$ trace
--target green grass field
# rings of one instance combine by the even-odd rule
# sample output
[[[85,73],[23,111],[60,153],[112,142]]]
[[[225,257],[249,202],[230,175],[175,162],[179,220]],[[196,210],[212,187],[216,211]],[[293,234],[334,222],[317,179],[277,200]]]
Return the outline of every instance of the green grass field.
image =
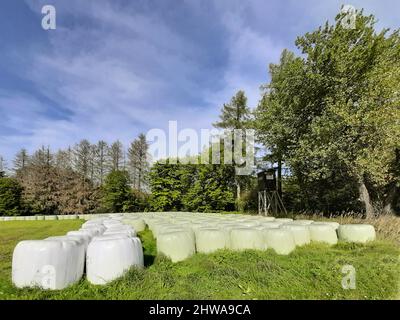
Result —
[[[79,283],[61,291],[48,291],[36,289],[15,289],[11,283],[11,266],[12,252],[17,242],[26,239],[40,239],[54,235],[62,235],[71,230],[78,229],[83,221],[75,220],[63,221],[17,221],[0,223],[0,299],[221,299],[399,299],[400,267],[400,248],[393,242],[380,240],[367,245],[357,245],[340,243],[333,247],[315,244],[296,249],[290,256],[280,256],[271,251],[248,251],[240,252],[220,251],[210,255],[198,254],[185,261],[174,264],[164,257],[156,255],[156,245],[150,230],[140,233],[144,248],[146,269],[142,270],[133,269],[125,276],[105,286],[92,286],[83,278]],[[356,270],[356,290],[344,290],[341,285],[343,275],[341,269],[343,265],[353,265]]]

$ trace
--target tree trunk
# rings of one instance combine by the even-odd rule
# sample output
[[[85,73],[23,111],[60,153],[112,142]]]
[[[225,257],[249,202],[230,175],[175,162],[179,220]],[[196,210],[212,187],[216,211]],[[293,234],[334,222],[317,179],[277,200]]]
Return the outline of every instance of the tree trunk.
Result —
[[[241,187],[239,182],[238,181],[237,179],[236,181],[237,197],[238,202],[241,198]]]
[[[359,184],[359,188],[360,200],[364,203],[366,215],[367,218],[371,218],[374,217],[375,213],[374,210],[370,197],[369,192],[367,188],[363,179],[362,178]]]
[[[278,167],[277,184],[277,190],[280,197],[282,198],[282,158],[279,154],[278,163]]]
[[[389,188],[389,190],[386,197],[385,197],[383,210],[383,214],[389,214],[391,215],[395,214],[393,207],[393,205],[397,196],[398,189],[395,184],[392,184]]]

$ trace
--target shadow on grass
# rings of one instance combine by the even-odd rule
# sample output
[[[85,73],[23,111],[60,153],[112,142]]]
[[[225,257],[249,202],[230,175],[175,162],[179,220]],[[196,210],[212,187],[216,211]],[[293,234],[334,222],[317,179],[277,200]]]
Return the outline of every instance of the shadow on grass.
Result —
[[[148,267],[154,264],[155,259],[157,255],[156,241],[151,231],[146,227],[147,228],[143,231],[138,233],[138,235],[142,242],[143,247],[144,259],[144,267]]]

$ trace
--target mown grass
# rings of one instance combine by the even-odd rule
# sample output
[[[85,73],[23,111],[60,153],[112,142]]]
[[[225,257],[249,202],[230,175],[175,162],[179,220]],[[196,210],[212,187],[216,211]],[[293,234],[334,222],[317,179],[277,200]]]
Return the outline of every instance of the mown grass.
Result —
[[[39,239],[47,236],[61,234],[79,227],[80,221],[60,221],[6,222],[0,224],[1,259],[0,264],[0,299],[180,299],[394,299],[399,298],[400,260],[400,249],[394,242],[380,240],[366,245],[360,245],[340,243],[332,247],[314,244],[299,248],[288,256],[280,256],[271,251],[246,251],[242,252],[220,251],[210,255],[198,254],[185,261],[174,264],[168,259],[156,254],[156,244],[151,232],[147,230],[139,234],[143,242],[146,268],[142,270],[133,269],[123,277],[105,286],[93,286],[84,279],[78,283],[62,291],[49,291],[34,289],[15,289],[10,282],[12,251],[16,243],[22,239]],[[356,290],[344,290],[341,284],[343,276],[341,270],[344,265],[353,265],[356,270]]]

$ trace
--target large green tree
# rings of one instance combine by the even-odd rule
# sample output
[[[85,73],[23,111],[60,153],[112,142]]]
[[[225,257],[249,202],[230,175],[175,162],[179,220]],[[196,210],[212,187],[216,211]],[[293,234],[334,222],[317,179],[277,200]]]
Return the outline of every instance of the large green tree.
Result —
[[[399,147],[400,128],[399,124],[400,114],[399,106],[400,44],[398,31],[388,34],[388,30],[375,31],[375,20],[373,16],[364,16],[362,12],[357,12],[355,29],[346,28],[341,24],[344,14],[339,14],[334,25],[327,24],[315,31],[298,38],[296,42],[304,57],[297,57],[287,51],[283,53],[280,64],[270,66],[271,80],[256,114],[261,139],[268,147],[276,149],[298,178],[300,185],[307,187],[307,183],[325,179],[332,180],[335,175],[342,175],[355,182],[367,215],[372,216],[376,207],[372,194],[376,189],[382,188],[398,179],[391,169],[396,159],[396,151]]]
[[[124,212],[128,211],[132,204],[132,194],[131,189],[129,185],[129,174],[125,171],[114,170],[108,174],[102,187],[103,193],[102,203],[105,210],[109,212]]]

